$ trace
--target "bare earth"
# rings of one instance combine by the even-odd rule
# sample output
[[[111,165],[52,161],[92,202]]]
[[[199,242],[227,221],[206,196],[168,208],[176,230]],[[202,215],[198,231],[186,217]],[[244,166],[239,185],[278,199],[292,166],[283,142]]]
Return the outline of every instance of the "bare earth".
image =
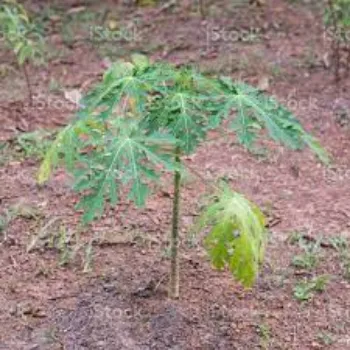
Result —
[[[265,262],[256,286],[247,291],[233,281],[229,273],[212,270],[201,245],[201,236],[190,244],[189,232],[198,212],[205,186],[192,175],[185,179],[182,200],[182,216],[181,298],[177,301],[167,300],[167,248],[171,209],[171,179],[166,179],[156,190],[143,210],[136,210],[126,201],[109,210],[102,220],[83,230],[80,238],[84,243],[98,234],[102,239],[95,240],[91,270],[83,273],[81,253],[66,266],[60,266],[58,250],[43,247],[27,252],[28,243],[47,225],[50,232],[64,228],[70,232],[78,230],[80,214],[73,209],[78,197],[70,191],[68,178],[59,170],[46,186],[38,186],[35,178],[39,162],[32,158],[20,159],[12,157],[0,163],[0,214],[16,205],[18,213],[5,230],[0,245],[0,350],[93,349],[159,350],[308,349],[350,349],[350,283],[338,252],[330,244],[321,245],[318,264],[312,270],[296,269],[291,263],[295,255],[303,253],[301,248],[289,240],[293,232],[303,233],[311,239],[337,237],[350,241],[350,79],[344,78],[339,86],[335,85],[332,72],[327,66],[328,43],[323,34],[322,15],[317,1],[295,2],[272,0],[261,7],[232,5],[230,1],[215,1],[207,18],[202,20],[198,13],[185,2],[180,7],[161,10],[153,7],[139,8],[110,1],[107,23],[113,18],[121,24],[137,17],[135,41],[119,41],[110,45],[96,45],[86,40],[88,33],[79,29],[69,43],[61,38],[63,18],[72,7],[81,4],[66,0],[54,7],[57,18],[48,17],[49,39],[58,51],[45,68],[31,67],[31,75],[37,98],[33,107],[26,106],[26,92],[21,73],[17,71],[11,55],[0,50],[1,63],[8,66],[7,73],[0,77],[0,141],[11,143],[15,134],[43,128],[57,128],[69,121],[73,108],[62,91],[54,92],[47,87],[54,78],[67,91],[78,89],[86,90],[97,81],[108,64],[107,56],[125,58],[133,51],[143,51],[155,59],[166,59],[177,64],[195,64],[209,73],[224,73],[261,87],[291,108],[309,131],[317,136],[333,157],[332,167],[324,168],[309,151],[293,152],[265,141],[259,154],[253,155],[241,149],[233,138],[218,138],[215,134],[186,162],[208,179],[226,178],[235,189],[258,203],[269,217],[271,235]],[[300,302],[293,297],[293,287],[302,279],[327,274],[330,279],[324,292],[318,293],[308,302]],[[44,15],[45,1],[24,2],[32,10]],[[247,41],[237,40],[237,34],[258,29],[259,33]],[[100,4],[91,4],[80,11],[87,13],[102,12]]]

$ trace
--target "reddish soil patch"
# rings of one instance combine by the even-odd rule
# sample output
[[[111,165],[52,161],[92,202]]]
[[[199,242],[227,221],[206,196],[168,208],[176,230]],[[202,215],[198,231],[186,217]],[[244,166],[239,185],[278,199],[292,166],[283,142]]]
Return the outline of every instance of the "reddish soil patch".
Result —
[[[287,1],[274,0],[261,7],[233,7],[229,1],[217,1],[211,8],[210,16],[204,21],[186,5],[161,11],[157,8],[136,9],[132,6],[114,4],[108,16],[125,22],[136,17],[141,41],[119,43],[119,51],[110,56],[127,57],[131,50],[147,51],[154,59],[163,58],[179,64],[194,63],[206,71],[221,71],[254,84],[265,82],[265,89],[292,108],[305,127],[318,136],[335,160],[331,168],[322,167],[308,151],[292,152],[265,142],[266,151],[253,156],[241,149],[233,139],[215,139],[202,146],[195,155],[186,161],[199,172],[210,179],[225,177],[233,187],[261,205],[269,217],[272,234],[258,284],[247,292],[236,284],[228,273],[212,270],[202,249],[199,238],[189,247],[188,233],[197,213],[204,187],[192,176],[185,180],[182,210],[182,276],[180,301],[171,301],[166,298],[168,262],[166,251],[170,223],[171,183],[166,179],[144,210],[136,210],[125,201],[109,211],[102,220],[82,232],[81,239],[84,243],[97,234],[104,234],[105,240],[94,246],[92,272],[82,273],[81,254],[65,267],[58,266],[59,256],[57,250],[43,248],[26,253],[28,242],[56,217],[63,228],[73,231],[79,226],[79,214],[73,210],[77,197],[70,191],[66,177],[60,172],[45,186],[39,187],[34,179],[39,163],[32,159],[6,162],[0,169],[0,215],[17,203],[18,214],[5,230],[0,244],[0,349],[109,349],[206,349],[350,349],[350,284],[340,254],[329,245],[320,248],[318,265],[308,272],[291,266],[294,255],[303,253],[301,248],[287,241],[292,232],[301,232],[315,238],[341,237],[350,240],[349,204],[350,200],[350,119],[349,80],[344,79],[338,87],[334,85],[332,72],[323,65],[328,43],[323,39],[321,14],[317,4],[291,4]],[[78,88],[85,90],[98,79],[108,61],[103,56],[105,49],[90,44],[82,34],[68,46],[60,38],[60,30],[50,26],[49,40],[65,54],[52,60],[47,67],[30,69],[34,88],[44,105],[30,107],[17,95],[26,96],[22,86],[0,102],[0,140],[7,140],[20,132],[60,126],[71,118],[72,104],[64,98],[62,90],[54,93],[46,88],[52,77],[67,90]],[[301,279],[324,274],[331,276],[326,291],[317,294],[308,302],[302,303],[293,298],[293,288]],[[245,34],[252,29],[260,28],[250,42],[231,39],[244,29]],[[34,10],[44,12],[45,2],[25,2]],[[9,74],[0,83],[5,92],[10,81],[22,77]],[[64,14],[72,5],[69,0],[59,4]],[[100,11],[98,3],[85,11]],[[11,57],[3,55],[5,63],[11,65]]]

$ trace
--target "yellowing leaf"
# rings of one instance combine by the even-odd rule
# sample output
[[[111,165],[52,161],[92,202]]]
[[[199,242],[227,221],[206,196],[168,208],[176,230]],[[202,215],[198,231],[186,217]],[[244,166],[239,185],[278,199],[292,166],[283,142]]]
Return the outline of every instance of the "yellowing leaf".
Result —
[[[111,30],[116,30],[118,27],[118,22],[116,20],[110,19],[112,20],[108,20],[108,28]]]
[[[60,155],[64,155],[66,160],[66,165],[69,167],[73,161],[74,155],[74,150],[73,139],[77,136],[76,133],[75,128],[79,128],[79,123],[76,125],[69,125],[62,130],[57,136],[55,140],[47,152],[42,162],[38,172],[37,179],[38,183],[42,184],[48,180],[53,170],[57,165],[60,159]]]
[[[262,262],[266,241],[265,219],[263,215],[256,205],[252,203],[239,194],[231,191],[226,187],[215,199],[215,203],[209,206],[201,217],[200,224],[201,228],[208,225],[212,227],[210,232],[205,239],[205,244],[213,265],[217,268],[221,269],[227,266],[235,278],[247,287],[251,287],[257,277],[260,263]]]

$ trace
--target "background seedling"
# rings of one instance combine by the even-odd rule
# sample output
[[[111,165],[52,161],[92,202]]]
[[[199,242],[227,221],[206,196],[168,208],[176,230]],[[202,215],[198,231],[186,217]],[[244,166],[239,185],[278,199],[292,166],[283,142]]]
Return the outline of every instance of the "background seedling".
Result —
[[[342,51],[345,51],[346,56],[345,61],[345,68],[347,76],[350,70],[350,41],[349,43],[350,35],[350,0],[327,0],[325,10],[325,22],[327,30],[327,34],[330,35],[332,55],[334,66],[334,72],[336,81],[339,82],[341,78],[342,55]]]
[[[23,71],[26,81],[30,105],[32,105],[33,96],[29,73],[27,65],[31,63],[38,64],[43,63],[44,57],[44,40],[40,33],[36,29],[36,27],[30,20],[27,13],[22,5],[18,4],[15,0],[5,0],[3,4],[0,5],[0,33],[3,33],[7,46],[12,50],[16,57],[18,65]]]

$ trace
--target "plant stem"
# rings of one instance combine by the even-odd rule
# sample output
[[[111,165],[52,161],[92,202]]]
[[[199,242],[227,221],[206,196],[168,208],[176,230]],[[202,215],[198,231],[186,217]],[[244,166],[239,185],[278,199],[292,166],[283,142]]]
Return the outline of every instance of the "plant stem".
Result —
[[[332,42],[331,46],[332,54],[334,62],[334,70],[335,80],[337,84],[339,83],[340,79],[340,54],[341,56],[340,48],[340,44],[338,36],[340,34],[339,31],[338,21],[336,13],[336,9],[335,9],[333,0],[328,0],[327,2],[330,13],[332,36]]]
[[[176,170],[174,176],[174,194],[173,205],[172,222],[171,245],[171,265],[170,278],[169,293],[169,297],[175,299],[179,297],[179,257],[178,253],[179,237],[179,226],[180,198],[181,174],[179,170]],[[180,149],[181,148],[177,147],[175,153],[175,162],[180,166]]]
[[[33,104],[32,91],[31,87],[30,80],[27,68],[27,64],[25,62],[23,65],[23,70],[26,81],[28,93],[29,103],[31,107]]]

